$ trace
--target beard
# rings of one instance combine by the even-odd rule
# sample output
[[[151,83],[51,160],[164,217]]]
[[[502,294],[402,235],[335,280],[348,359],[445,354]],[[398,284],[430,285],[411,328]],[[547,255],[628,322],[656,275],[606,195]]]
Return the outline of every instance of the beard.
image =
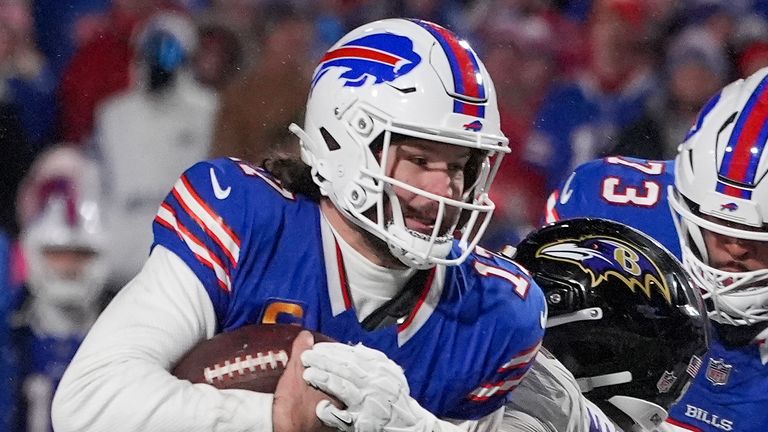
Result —
[[[407,205],[402,207],[402,216],[407,230],[414,236],[428,241],[431,237],[436,223],[438,203],[431,203],[424,206],[416,207]],[[443,220],[436,238],[437,243],[453,240],[456,225],[462,212],[457,208],[446,208],[443,214]],[[386,241],[362,228],[360,230],[369,245],[382,252],[388,253],[389,249]],[[382,225],[386,228],[394,224],[393,208],[389,201],[388,197],[384,197],[384,221]],[[374,223],[379,223],[375,206],[362,213]]]
[[[436,225],[438,224],[437,218],[439,210],[439,204],[435,202],[429,202],[422,205],[401,204],[402,216],[405,227],[417,236],[427,239],[432,236]],[[453,207],[445,207],[437,234],[437,238],[453,237],[453,233],[461,213],[460,209]],[[393,207],[387,197],[384,206],[384,213],[386,220],[384,225],[388,226],[394,222]]]

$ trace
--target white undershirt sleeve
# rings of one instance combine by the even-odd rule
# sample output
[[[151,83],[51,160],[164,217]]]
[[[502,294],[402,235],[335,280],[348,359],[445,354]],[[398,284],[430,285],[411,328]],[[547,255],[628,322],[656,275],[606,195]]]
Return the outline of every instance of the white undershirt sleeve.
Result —
[[[193,384],[176,378],[168,372],[180,357],[198,342],[214,336],[216,320],[212,304],[201,282],[180,258],[161,246],[156,246],[139,274],[121,290],[95,323],[63,377],[55,395],[52,408],[53,427],[58,432],[87,431],[215,432],[272,431],[272,395],[241,390],[217,390],[205,384]]]

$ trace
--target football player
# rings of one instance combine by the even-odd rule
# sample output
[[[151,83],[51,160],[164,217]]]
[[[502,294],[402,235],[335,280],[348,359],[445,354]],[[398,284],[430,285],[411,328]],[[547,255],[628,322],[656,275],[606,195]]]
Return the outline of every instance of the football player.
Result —
[[[503,432],[657,431],[667,416],[666,408],[679,396],[700,363],[707,343],[706,312],[700,297],[679,261],[654,240],[623,224],[602,219],[573,219],[549,225],[531,234],[517,246],[513,259],[525,266],[544,291],[549,309],[548,327],[540,353],[508,405],[502,428]]]
[[[50,410],[54,391],[64,371],[101,309],[101,295],[106,285],[107,267],[104,251],[104,234],[100,213],[100,178],[96,163],[84,156],[80,150],[66,146],[55,146],[39,156],[20,186],[17,207],[19,215],[20,242],[27,269],[23,302],[14,319],[14,340],[18,353],[20,378],[16,379],[19,405],[17,416],[18,430],[31,431],[52,431]]]
[[[541,342],[546,309],[542,292],[523,269],[507,259],[475,248],[495,207],[487,195],[501,157],[510,150],[500,130],[496,98],[491,78],[469,44],[441,26],[421,20],[389,19],[364,25],[346,35],[324,55],[312,79],[304,127],[289,127],[300,138],[301,160],[273,158],[262,170],[236,158],[201,162],[185,172],[161,205],[154,223],[154,246],[140,274],[122,290],[100,317],[65,375],[54,400],[54,422],[58,431],[248,431],[321,430],[323,425],[343,430],[403,431],[494,430],[500,420],[506,398],[524,376]],[[252,323],[293,323],[321,332],[342,343],[319,343],[301,354],[304,373],[284,373],[274,394],[222,389],[178,380],[168,372],[175,362],[200,340]],[[307,383],[339,399],[343,409],[330,403]]]
[[[768,315],[768,201],[768,152],[765,148],[768,125],[768,69],[762,69],[746,79],[736,81],[725,87],[705,105],[673,161],[651,161],[613,157],[587,163],[576,170],[549,199],[547,217],[549,221],[581,216],[603,217],[626,223],[652,236],[682,257],[686,269],[701,288],[715,331],[711,348],[689,390],[671,409],[668,422],[679,430],[712,431],[764,431],[768,420],[768,348],[766,342]]]

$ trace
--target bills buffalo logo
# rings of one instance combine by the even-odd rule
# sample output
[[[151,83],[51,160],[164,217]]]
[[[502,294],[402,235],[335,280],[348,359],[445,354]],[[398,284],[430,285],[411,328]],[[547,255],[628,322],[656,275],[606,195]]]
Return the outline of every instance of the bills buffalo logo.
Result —
[[[314,74],[311,85],[312,89],[320,79],[333,68],[340,68],[344,70],[339,77],[346,87],[361,87],[372,78],[374,84],[391,82],[413,70],[423,59],[414,51],[412,40],[406,37],[390,33],[383,33],[369,35],[350,41],[326,53],[322,59]]]
[[[671,290],[660,270],[653,261],[640,250],[616,238],[600,236],[586,236],[579,239],[565,239],[542,246],[536,253],[536,257],[575,264],[591,278],[591,286],[594,287],[611,277],[616,278],[622,282],[633,292],[639,289],[650,299],[654,290],[658,291],[667,302],[671,304]]]
[[[707,368],[706,373],[706,378],[714,385],[725,385],[728,381],[732,369],[732,365],[725,363],[722,359],[716,360],[710,358]]]
[[[483,126],[481,122],[479,120],[475,120],[475,121],[463,125],[464,130],[470,130],[476,132],[480,131],[481,130]]]
[[[728,202],[730,203],[722,204],[720,205],[721,210],[727,210],[731,212],[736,211],[738,208],[738,204],[734,202]]]

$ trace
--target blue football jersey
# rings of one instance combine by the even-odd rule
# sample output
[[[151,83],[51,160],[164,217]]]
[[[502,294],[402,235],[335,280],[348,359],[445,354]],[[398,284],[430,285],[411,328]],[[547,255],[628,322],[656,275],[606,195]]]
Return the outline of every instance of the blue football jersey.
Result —
[[[405,320],[367,332],[359,322],[351,301],[342,257],[328,224],[323,222],[318,204],[303,196],[286,191],[267,172],[235,159],[219,159],[197,164],[183,174],[162,204],[154,223],[155,243],[176,253],[193,271],[206,288],[214,307],[219,331],[228,331],[253,323],[293,323],[318,331],[344,343],[359,343],[380,350],[404,369],[413,397],[424,407],[440,417],[475,420],[503,406],[508,392],[516,387],[529,367],[541,343],[546,312],[543,294],[524,269],[504,258],[478,248],[462,265],[451,267],[438,266],[429,271],[416,304]]]
[[[53,396],[66,368],[70,363],[82,341],[84,335],[55,336],[36,334],[30,327],[23,327],[16,330],[14,337],[21,361],[18,370],[17,391],[19,395],[16,416],[17,430],[21,431],[44,430],[53,431],[51,423],[51,407]]]
[[[653,237],[681,259],[681,249],[667,199],[667,187],[674,184],[673,161],[649,161],[630,158],[609,157],[583,164],[549,197],[546,220],[551,221],[579,217],[599,217],[614,220],[631,226]],[[768,369],[765,364],[768,359],[768,354],[761,356],[761,349],[765,350],[765,341],[733,349],[727,349],[716,340],[711,340],[708,354],[699,362],[693,360],[689,369],[695,377],[683,397],[670,408],[670,423],[692,431],[737,431],[752,432],[768,430]]]
[[[765,366],[761,360],[760,344],[752,344],[734,349],[728,349],[718,342],[713,341],[707,354],[696,366],[696,374],[689,388],[679,401],[671,408],[668,422],[687,430],[715,432],[731,431],[746,432],[763,432],[768,430],[768,378]]]
[[[613,220],[628,225],[645,233],[659,242],[681,260],[681,250],[667,198],[668,187],[674,184],[674,166],[672,161],[654,161],[613,156],[588,162],[578,167],[566,180],[561,187],[550,195],[547,205],[546,221],[550,222],[577,217],[596,217]]]

